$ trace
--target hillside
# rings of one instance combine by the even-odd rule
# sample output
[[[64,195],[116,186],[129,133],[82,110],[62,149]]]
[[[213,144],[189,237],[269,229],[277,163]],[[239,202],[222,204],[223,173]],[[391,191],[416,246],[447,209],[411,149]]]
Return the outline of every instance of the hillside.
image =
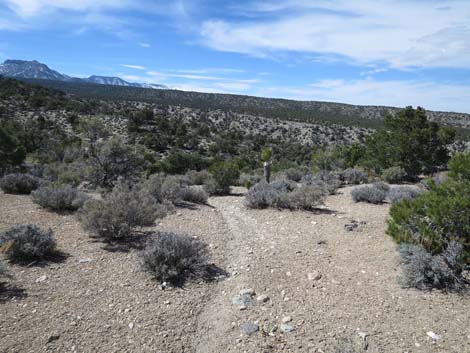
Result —
[[[281,99],[265,98],[227,94],[204,93],[162,89],[158,90],[152,90],[129,87],[107,86],[95,85],[88,83],[65,82],[49,80],[29,80],[35,83],[65,91],[81,97],[114,100],[128,100],[159,104],[176,105],[193,108],[204,109],[217,109],[267,117],[283,120],[290,120],[323,124],[336,124],[369,128],[376,128],[381,125],[380,121],[388,114],[392,114],[401,109],[394,107],[353,105],[338,103],[310,101],[300,101]],[[470,114],[449,112],[428,111],[428,119],[459,128],[470,129]]]

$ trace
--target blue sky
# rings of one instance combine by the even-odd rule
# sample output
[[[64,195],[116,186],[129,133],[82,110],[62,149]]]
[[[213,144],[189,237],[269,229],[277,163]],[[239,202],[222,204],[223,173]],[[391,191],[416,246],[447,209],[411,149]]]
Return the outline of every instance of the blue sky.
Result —
[[[470,112],[470,0],[281,0],[273,1],[241,0],[237,1],[195,0],[164,1],[154,0],[0,0],[0,60],[11,58],[42,61],[58,71],[74,76],[83,77],[93,74],[119,76],[130,81],[160,83],[174,88],[207,92],[219,92],[309,100],[337,101],[346,103],[395,106],[420,105],[428,109]]]

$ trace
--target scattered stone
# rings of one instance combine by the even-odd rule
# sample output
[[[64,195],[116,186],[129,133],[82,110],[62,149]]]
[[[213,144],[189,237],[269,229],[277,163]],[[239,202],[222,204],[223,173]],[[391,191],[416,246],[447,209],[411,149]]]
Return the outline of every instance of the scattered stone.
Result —
[[[315,270],[316,271],[311,272],[307,274],[308,280],[312,281],[316,281],[321,279],[322,276],[321,273]]]
[[[241,296],[246,295],[253,296],[255,293],[254,289],[250,288],[244,288],[246,289],[242,289],[239,293]]]
[[[362,339],[363,349],[366,351],[368,348],[368,337],[367,333],[362,332],[358,332],[358,334]]]
[[[358,230],[360,226],[364,225],[367,223],[364,221],[360,221],[360,222],[355,220],[351,220],[350,223],[345,224],[344,226],[345,230],[349,231],[353,231]]]
[[[47,278],[47,276],[45,275],[40,276],[39,278],[37,278],[35,282],[38,283],[45,281]]]
[[[232,303],[233,305],[242,306],[247,306],[252,305],[253,301],[251,296],[249,295],[237,295],[232,298]]]
[[[130,322],[128,326],[131,330],[132,329],[134,328],[134,322]]]
[[[259,327],[257,324],[250,322],[249,322],[241,325],[241,328],[242,332],[248,335],[251,335],[259,331]]]
[[[240,309],[238,310],[243,311],[247,309],[247,306],[243,305],[238,308]]]
[[[291,316],[287,316],[282,318],[282,323],[287,323],[292,321],[292,317]]]
[[[263,302],[264,303],[268,301],[269,299],[269,297],[267,295],[263,294],[261,296],[260,294],[257,298],[258,303],[259,302]]]
[[[49,336],[47,343],[50,343],[59,339],[60,338],[60,334],[53,334]]]
[[[287,333],[291,332],[295,330],[295,327],[292,326],[286,323],[282,323],[284,324],[281,324],[280,328],[282,332]]]
[[[442,336],[437,334],[432,331],[428,331],[427,333],[426,331],[427,336],[429,336],[433,341],[437,341],[443,338],[442,337]]]
[[[88,263],[92,261],[92,259],[90,258],[80,258],[78,261],[78,263]]]

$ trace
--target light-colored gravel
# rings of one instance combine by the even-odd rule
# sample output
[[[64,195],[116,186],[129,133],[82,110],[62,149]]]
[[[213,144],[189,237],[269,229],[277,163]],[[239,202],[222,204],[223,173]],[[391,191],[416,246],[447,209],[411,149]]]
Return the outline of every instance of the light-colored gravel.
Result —
[[[113,252],[105,249],[102,243],[89,238],[72,215],[60,215],[42,210],[32,203],[29,197],[0,194],[0,230],[18,223],[35,223],[54,229],[60,250],[66,254],[66,261],[25,268],[15,265],[8,266],[14,277],[8,289],[23,290],[23,297],[11,298],[12,291],[1,295],[0,310],[0,352],[185,352],[334,352],[334,346],[342,337],[361,342],[360,334],[367,334],[368,352],[431,352],[463,353],[470,352],[470,297],[434,292],[423,292],[401,288],[396,280],[400,272],[395,245],[385,233],[388,205],[355,204],[350,200],[350,188],[345,188],[337,195],[328,197],[324,211],[318,213],[246,209],[241,196],[217,197],[209,199],[211,207],[199,206],[195,209],[179,209],[155,227],[160,230],[169,230],[191,234],[209,243],[214,264],[231,274],[227,279],[209,283],[190,283],[184,287],[163,290],[145,273],[140,270],[136,249]],[[243,308],[232,303],[232,298],[248,287],[253,289],[252,303]],[[367,222],[353,231],[345,230],[344,225],[352,220]],[[257,324],[260,330],[248,335],[241,328],[251,327],[247,323]],[[435,343],[426,335],[430,330],[443,337]],[[292,332],[282,332],[281,324],[295,328]],[[47,280],[36,282],[43,275]]]

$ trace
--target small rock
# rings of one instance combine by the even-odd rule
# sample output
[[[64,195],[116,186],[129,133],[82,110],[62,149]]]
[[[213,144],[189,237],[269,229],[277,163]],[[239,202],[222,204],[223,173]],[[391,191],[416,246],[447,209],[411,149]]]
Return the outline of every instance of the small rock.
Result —
[[[255,293],[254,289],[250,288],[246,288],[241,290],[240,291],[239,293],[241,296],[246,295],[253,296]]]
[[[316,271],[314,271],[312,272],[307,274],[308,280],[312,281],[316,281],[320,279],[321,279],[322,276],[320,272]]]
[[[234,305],[241,306],[245,305],[244,306],[252,305],[253,301],[252,302],[252,297],[249,295],[237,295],[232,298],[232,304]]]
[[[37,278],[35,282],[38,283],[45,281],[47,278],[47,276],[45,275],[40,276],[38,279]]]
[[[289,316],[284,317],[282,319],[282,323],[287,323],[292,321],[292,318]]]
[[[291,332],[295,330],[295,327],[292,326],[286,323],[282,323],[284,324],[281,324],[280,328],[282,332],[287,333]]]
[[[92,261],[92,259],[90,258],[80,258],[78,261],[78,263],[88,263]]]
[[[269,297],[267,295],[263,294],[261,296],[260,294],[257,298],[258,303],[259,302],[263,302],[263,303],[268,301],[269,299]]]
[[[247,306],[243,305],[238,308],[240,309],[238,310],[243,311],[247,309]]]
[[[434,340],[432,341],[437,341],[443,338],[442,337],[442,336],[437,334],[432,331],[428,331],[427,333],[426,331],[427,336],[428,336]]]
[[[54,341],[59,339],[60,338],[60,334],[53,334],[49,336],[47,343],[50,343]]]
[[[134,322],[130,322],[128,326],[131,330],[132,329],[134,328]]]
[[[291,277],[292,275],[292,273],[288,271],[286,274],[286,276]]]
[[[241,328],[242,332],[248,335],[251,335],[259,331],[259,327],[257,324],[250,322],[242,324],[240,328]]]

